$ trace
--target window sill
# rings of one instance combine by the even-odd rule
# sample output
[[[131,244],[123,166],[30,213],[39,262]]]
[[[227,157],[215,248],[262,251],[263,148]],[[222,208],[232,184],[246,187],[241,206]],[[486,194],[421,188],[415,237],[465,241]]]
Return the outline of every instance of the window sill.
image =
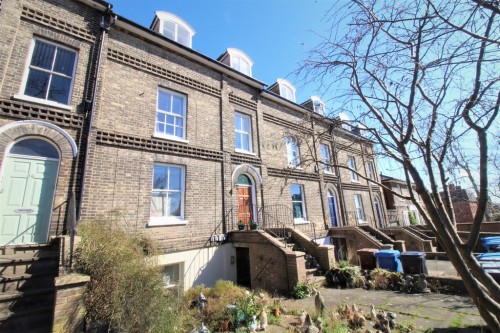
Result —
[[[183,139],[173,136],[164,135],[155,133],[153,136],[155,138],[161,139],[178,142],[183,143],[189,143],[189,141],[184,139]]]
[[[294,219],[294,225],[299,225],[310,224],[310,221],[309,221],[302,219]]]
[[[299,170],[303,170],[303,168],[299,166],[296,166],[288,165],[288,168],[291,169]]]
[[[257,156],[257,154],[253,152],[240,149],[236,148],[235,147],[235,152],[238,153],[244,154],[246,155]]]
[[[323,171],[324,174],[329,175],[335,175],[335,173],[331,171]]]
[[[185,220],[175,220],[157,219],[152,219],[148,222],[147,227],[161,227],[174,226],[178,226],[187,225],[189,221]]]
[[[59,103],[51,101],[33,97],[24,95],[13,95],[11,99],[34,103],[45,106],[53,107],[69,111],[73,111],[74,110],[73,106]]]
[[[360,181],[359,180],[351,179],[351,182],[354,183],[358,183],[359,185]]]

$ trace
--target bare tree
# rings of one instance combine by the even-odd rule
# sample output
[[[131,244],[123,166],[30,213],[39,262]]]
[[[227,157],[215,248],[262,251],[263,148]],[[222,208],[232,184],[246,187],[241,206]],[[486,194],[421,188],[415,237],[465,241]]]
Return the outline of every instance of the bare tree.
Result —
[[[387,156],[401,165],[409,190],[413,181],[415,191],[411,191],[412,200],[429,227],[433,230],[462,279],[471,297],[477,305],[482,317],[493,332],[500,332],[500,289],[498,283],[482,269],[472,252],[478,242],[480,229],[485,217],[488,201],[489,173],[488,166],[498,162],[490,160],[496,156],[487,142],[499,125],[497,118],[500,105],[500,6],[498,0],[423,0],[407,1],[351,0],[334,6],[328,14],[332,29],[319,46],[312,50],[298,73],[307,84],[320,83],[320,87],[335,100],[339,111],[350,112],[365,126]],[[452,147],[460,149],[473,148],[474,170],[478,207],[468,239],[462,240],[457,233],[448,184],[451,176],[446,159]],[[422,198],[423,206],[416,199],[417,194]]]

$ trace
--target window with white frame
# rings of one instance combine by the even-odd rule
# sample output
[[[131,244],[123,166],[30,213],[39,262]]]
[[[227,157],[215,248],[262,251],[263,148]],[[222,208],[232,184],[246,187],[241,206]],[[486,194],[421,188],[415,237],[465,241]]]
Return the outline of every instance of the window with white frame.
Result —
[[[293,215],[295,223],[302,222],[306,222],[306,214],[304,197],[303,186],[296,184],[291,184],[290,186],[292,203]]]
[[[160,88],[158,91],[157,105],[156,122],[155,134],[163,137],[177,139],[185,140],[186,116],[186,96]]]
[[[300,155],[298,143],[296,138],[291,136],[287,136],[286,139],[286,145],[288,162],[288,166],[291,167],[295,167],[293,168],[299,167],[300,163]]]
[[[365,223],[366,221],[362,199],[361,195],[359,194],[355,194],[354,197],[356,212],[356,217],[359,223]]]
[[[45,41],[35,38],[33,42],[23,90],[23,95],[60,104],[69,105],[71,96],[75,73],[77,60],[77,52],[63,46]]]
[[[358,176],[356,172],[357,168],[356,167],[356,162],[354,157],[352,156],[348,156],[348,167],[351,169],[350,172],[351,181],[359,181]]]
[[[181,18],[171,13],[166,12],[162,11],[158,11],[156,14],[157,19],[155,19],[152,29],[160,33],[164,36],[181,44],[187,47],[192,47],[192,38],[196,33],[194,29],[186,22]]]
[[[330,148],[328,145],[324,144],[320,144],[321,153],[322,163],[323,168],[324,172],[328,173],[332,173],[331,160]]]
[[[376,180],[376,176],[374,164],[372,161],[368,161],[367,164],[368,177],[373,180]]]
[[[280,96],[281,96],[293,102],[297,101],[296,100],[295,95],[296,89],[286,80],[282,79],[278,79],[277,81],[279,85]]]
[[[234,123],[235,129],[235,147],[236,151],[252,152],[252,146],[251,117],[250,116],[238,113],[235,113]]]
[[[180,263],[175,263],[177,264],[172,264],[163,266],[162,273],[164,284],[165,287],[169,288],[181,285],[181,274],[182,264]]]
[[[313,104],[314,112],[324,116],[326,115],[326,111],[324,102],[317,96],[311,96],[311,99]]]
[[[153,172],[153,184],[150,213],[151,215],[150,225],[158,225],[179,222],[184,222],[184,193],[185,171],[183,166],[168,165],[162,164],[155,164]]]

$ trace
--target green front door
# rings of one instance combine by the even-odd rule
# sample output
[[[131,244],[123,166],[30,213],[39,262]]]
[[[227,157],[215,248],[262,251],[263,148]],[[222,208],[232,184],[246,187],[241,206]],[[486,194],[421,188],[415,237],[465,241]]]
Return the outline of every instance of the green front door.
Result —
[[[52,207],[59,162],[55,160],[16,156],[8,156],[5,160],[2,179],[0,183],[0,246],[7,245],[45,243],[48,239]]]

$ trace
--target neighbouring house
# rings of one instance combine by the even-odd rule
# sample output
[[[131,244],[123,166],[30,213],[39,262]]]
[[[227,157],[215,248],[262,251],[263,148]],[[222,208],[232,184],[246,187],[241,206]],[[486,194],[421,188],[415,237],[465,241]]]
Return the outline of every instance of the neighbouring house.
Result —
[[[469,194],[466,190],[462,188],[453,184],[449,184],[448,186],[450,198],[451,199],[456,223],[469,223],[473,222],[477,209],[477,202],[473,196]],[[441,197],[444,198],[444,192],[440,192]]]
[[[418,225],[425,224],[420,215],[416,206],[408,199],[403,198],[395,194],[398,194],[404,197],[409,197],[410,193],[407,182],[402,180],[384,175],[381,175],[382,183],[387,189],[383,190],[385,200],[387,215],[388,227],[401,226]],[[419,201],[420,201],[420,197],[417,196]],[[415,196],[416,192],[414,192]]]
[[[144,27],[114,13],[110,4],[100,0],[27,0],[22,2],[4,0],[0,8],[0,72],[0,152],[1,174],[0,207],[0,246],[43,244],[67,231],[66,216],[71,215],[70,197],[74,194],[76,211],[80,220],[92,219],[113,210],[119,210],[128,228],[145,232],[157,240],[164,252],[159,258],[168,286],[181,285],[185,288],[202,283],[209,285],[222,278],[247,286],[286,291],[307,277],[304,252],[312,253],[325,270],[334,259],[332,241],[336,227],[365,225],[383,227],[392,222],[386,213],[382,189],[374,181],[380,181],[372,143],[345,115],[329,112],[320,97],[314,96],[302,103],[296,103],[296,88],[287,79],[277,79],[270,87],[252,76],[253,60],[238,48],[228,48],[215,60],[193,49],[195,30],[185,19],[164,11],[156,12],[151,27]],[[400,218],[408,223],[408,211],[415,211],[407,205]],[[298,244],[293,250],[283,246],[282,239]],[[256,224],[262,229],[255,231],[238,231]],[[393,199],[391,208],[400,207]]]

